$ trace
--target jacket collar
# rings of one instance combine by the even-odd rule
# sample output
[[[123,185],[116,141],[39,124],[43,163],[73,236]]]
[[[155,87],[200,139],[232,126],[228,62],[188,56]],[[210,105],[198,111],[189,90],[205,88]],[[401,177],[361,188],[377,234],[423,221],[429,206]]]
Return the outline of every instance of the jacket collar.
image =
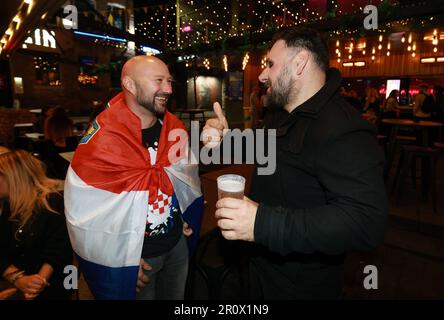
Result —
[[[339,70],[335,68],[330,68],[327,72],[326,77],[326,81],[323,87],[314,95],[312,97],[296,108],[291,112],[277,129],[277,135],[281,136],[286,134],[288,129],[294,124],[296,119],[300,117],[315,119],[317,119],[319,113],[322,109],[327,103],[337,92],[342,80],[341,74]]]
[[[296,108],[294,109],[292,113],[299,113],[318,114],[320,111],[332,97],[337,91],[341,83],[342,79],[341,74],[339,70],[335,68],[330,68],[327,72],[326,77],[326,81],[323,87],[314,95],[312,97]]]

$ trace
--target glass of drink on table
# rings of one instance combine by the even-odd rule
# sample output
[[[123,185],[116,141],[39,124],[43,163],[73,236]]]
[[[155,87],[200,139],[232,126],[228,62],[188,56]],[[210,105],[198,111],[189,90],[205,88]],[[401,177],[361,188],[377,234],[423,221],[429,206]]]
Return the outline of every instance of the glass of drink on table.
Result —
[[[222,175],[217,178],[218,198],[221,199],[227,197],[235,198],[239,199],[243,199],[244,195],[245,182],[245,178],[239,175],[233,174],[225,174],[227,175]]]

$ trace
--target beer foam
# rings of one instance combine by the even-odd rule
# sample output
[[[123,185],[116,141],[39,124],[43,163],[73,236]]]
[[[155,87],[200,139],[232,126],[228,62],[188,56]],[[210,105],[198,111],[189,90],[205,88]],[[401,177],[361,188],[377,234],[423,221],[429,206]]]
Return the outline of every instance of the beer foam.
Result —
[[[221,180],[223,181],[218,181],[218,186],[220,190],[228,192],[243,192],[244,190],[244,183],[240,181],[228,180]]]

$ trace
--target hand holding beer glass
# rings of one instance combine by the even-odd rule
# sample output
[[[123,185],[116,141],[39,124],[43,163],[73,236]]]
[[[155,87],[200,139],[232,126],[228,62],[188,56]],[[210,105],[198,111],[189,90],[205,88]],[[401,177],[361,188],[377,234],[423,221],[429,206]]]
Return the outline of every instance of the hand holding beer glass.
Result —
[[[254,241],[254,227],[258,204],[244,196],[245,182],[245,178],[238,175],[231,174],[219,176],[217,180],[219,201],[216,204],[216,208],[215,217],[218,219],[217,224],[224,238],[228,240],[237,240]],[[204,145],[209,148],[213,148],[219,145],[223,138],[224,132],[228,127],[228,123],[224,115],[221,106],[216,101],[213,105],[214,111],[217,117],[213,118],[207,120],[202,135]]]
[[[217,180],[219,201],[216,204],[216,211],[215,216],[218,220],[217,225],[220,227],[222,235],[228,240],[239,240],[254,241],[254,225],[258,204],[244,196],[245,182],[245,178],[240,175],[230,174],[220,176]]]

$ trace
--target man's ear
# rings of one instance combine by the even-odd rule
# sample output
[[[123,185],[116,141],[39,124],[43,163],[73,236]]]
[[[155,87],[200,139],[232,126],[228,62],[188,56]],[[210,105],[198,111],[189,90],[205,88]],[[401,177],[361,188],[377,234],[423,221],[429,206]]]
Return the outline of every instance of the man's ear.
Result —
[[[128,76],[124,76],[122,79],[122,85],[125,89],[131,93],[131,94],[136,95],[136,89],[135,84],[133,79],[132,79]]]
[[[300,76],[304,70],[307,64],[309,59],[309,55],[308,51],[304,50],[302,50],[296,54],[292,61],[292,63],[294,67],[295,72],[297,76]]]

